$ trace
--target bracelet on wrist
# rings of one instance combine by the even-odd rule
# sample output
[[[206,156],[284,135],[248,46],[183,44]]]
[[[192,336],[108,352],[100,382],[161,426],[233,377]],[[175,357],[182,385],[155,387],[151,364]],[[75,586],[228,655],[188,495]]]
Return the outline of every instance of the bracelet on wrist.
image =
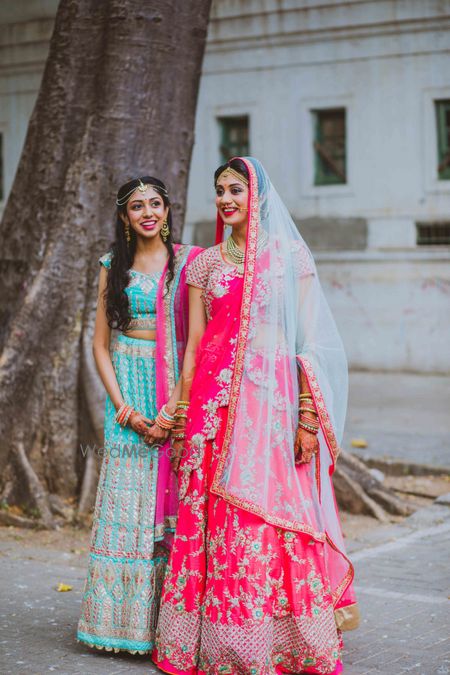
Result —
[[[130,409],[128,410],[122,423],[123,427],[126,427],[133,413],[135,413],[135,411],[134,409],[130,407]]]
[[[320,426],[318,419],[314,419],[305,414],[301,414],[299,417],[299,421],[314,427],[318,429]]]
[[[185,401],[181,400],[176,403],[176,409],[188,409],[190,404],[189,401]]]
[[[315,435],[317,435],[320,429],[312,425],[306,423],[302,421],[299,422],[299,427]]]
[[[126,426],[132,413],[135,412],[131,405],[123,404],[116,413],[115,418],[116,422],[123,427],[127,427]]]
[[[156,417],[155,424],[164,430],[169,430],[173,428],[176,422],[175,416],[171,415],[167,412],[166,406],[164,404]]]

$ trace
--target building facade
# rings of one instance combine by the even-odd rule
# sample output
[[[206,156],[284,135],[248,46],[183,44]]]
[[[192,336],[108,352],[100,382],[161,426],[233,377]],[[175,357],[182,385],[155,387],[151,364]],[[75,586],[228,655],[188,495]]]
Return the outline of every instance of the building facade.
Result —
[[[261,159],[316,258],[324,288],[335,315],[353,368],[450,373],[450,2],[446,0],[269,0],[214,0],[199,96],[195,141],[189,185],[185,239],[204,244],[212,243],[215,218],[213,172],[224,158],[238,154],[251,154]],[[13,22],[0,14],[0,132],[3,138],[3,192],[6,197],[14,174],[44,64],[56,1],[22,3],[28,10]]]

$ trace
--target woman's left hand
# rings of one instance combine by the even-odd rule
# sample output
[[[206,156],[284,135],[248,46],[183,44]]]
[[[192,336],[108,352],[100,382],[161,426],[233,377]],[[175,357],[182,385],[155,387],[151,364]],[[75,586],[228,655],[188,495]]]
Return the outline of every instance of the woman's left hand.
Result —
[[[148,430],[150,425],[154,424],[154,421],[146,417],[137,411],[133,411],[130,416],[128,421],[128,425],[137,433],[144,437]]]
[[[161,445],[165,442],[169,435],[169,431],[161,428],[155,423],[148,429],[144,437],[145,442],[150,445]]]
[[[309,463],[314,455],[319,451],[319,443],[317,435],[310,432],[298,426],[294,448],[295,462],[296,464]]]

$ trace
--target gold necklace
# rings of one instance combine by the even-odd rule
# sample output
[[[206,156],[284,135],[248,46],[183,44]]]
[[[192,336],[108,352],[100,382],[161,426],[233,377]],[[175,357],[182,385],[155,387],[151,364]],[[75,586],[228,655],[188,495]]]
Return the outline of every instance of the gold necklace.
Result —
[[[226,242],[226,251],[229,258],[235,265],[239,267],[244,265],[245,259],[245,251],[242,251],[237,245],[235,241],[230,234]]]
[[[227,256],[234,265],[236,265],[239,274],[243,274],[245,266],[245,258],[246,252],[240,249],[231,235],[230,235],[226,241],[226,252]],[[267,243],[268,237],[266,232],[262,231],[258,237],[256,256],[258,258]]]

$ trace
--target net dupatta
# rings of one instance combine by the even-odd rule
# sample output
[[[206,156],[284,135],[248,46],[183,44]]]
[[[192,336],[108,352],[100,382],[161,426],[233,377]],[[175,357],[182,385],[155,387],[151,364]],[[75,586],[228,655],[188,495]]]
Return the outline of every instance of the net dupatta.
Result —
[[[198,247],[174,244],[174,254],[173,277],[167,289],[166,282],[168,271],[168,261],[165,266],[159,282],[156,301],[157,318],[156,333],[156,399],[158,410],[167,403],[175,387],[181,371],[188,333],[188,287],[186,283],[186,271],[188,264],[203,250]],[[169,526],[174,527],[178,508],[177,478],[170,464],[170,438],[159,448],[156,507],[155,512],[155,530],[160,531]]]
[[[342,436],[346,411],[348,382],[347,365],[343,346],[320,284],[312,255],[261,164],[255,158],[239,158],[246,163],[249,175],[249,191],[247,241],[243,291],[239,320],[239,331],[226,428],[217,470],[212,485],[213,491],[235,505],[259,516],[267,522],[284,529],[306,533],[325,545],[335,607],[355,602],[352,590],[353,568],[346,556],[331,479]],[[320,452],[310,464],[295,465],[293,449],[298,420],[299,368],[306,373],[319,415],[321,429],[319,433]],[[217,242],[223,239],[223,220],[217,217]]]

